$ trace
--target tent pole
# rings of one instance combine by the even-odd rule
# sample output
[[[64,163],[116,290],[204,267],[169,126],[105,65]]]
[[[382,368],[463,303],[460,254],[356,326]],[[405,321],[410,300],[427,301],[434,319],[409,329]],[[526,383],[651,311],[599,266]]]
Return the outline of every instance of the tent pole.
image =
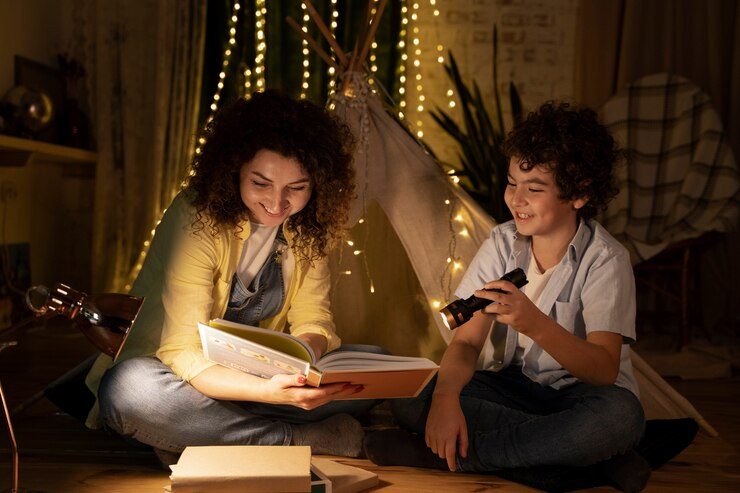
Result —
[[[365,39],[361,50],[358,56],[353,60],[355,61],[354,65],[350,67],[350,71],[358,71],[366,57],[369,51],[373,39],[376,33],[384,9],[387,4],[387,0],[380,0],[378,8],[370,26],[370,28]]]
[[[336,70],[339,71],[340,69],[339,65],[319,46],[317,42],[306,33],[295,20],[288,16],[286,16],[286,21],[297,33],[301,38],[305,40],[314,51],[328,64]]]
[[[342,66],[347,68],[348,64],[348,60],[347,56],[341,48],[331,33],[310,1],[311,0],[303,0],[306,5],[309,15],[314,21],[322,34],[337,55]]]

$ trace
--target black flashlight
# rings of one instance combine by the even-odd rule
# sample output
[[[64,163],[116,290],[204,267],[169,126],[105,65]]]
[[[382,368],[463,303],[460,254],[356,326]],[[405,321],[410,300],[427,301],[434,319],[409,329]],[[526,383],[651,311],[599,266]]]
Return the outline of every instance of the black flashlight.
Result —
[[[473,316],[476,311],[480,310],[493,301],[483,298],[479,298],[474,295],[466,299],[453,301],[440,311],[443,323],[448,329],[452,330],[466,322]],[[528,283],[525,272],[520,268],[516,268],[502,277],[501,280],[505,280],[514,284],[517,288],[521,288]],[[487,291],[492,291],[505,293],[505,291],[498,289],[487,289]]]

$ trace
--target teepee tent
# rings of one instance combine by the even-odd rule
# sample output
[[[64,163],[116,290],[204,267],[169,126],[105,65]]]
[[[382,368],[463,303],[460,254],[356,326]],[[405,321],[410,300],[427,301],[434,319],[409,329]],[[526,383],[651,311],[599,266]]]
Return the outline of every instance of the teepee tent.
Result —
[[[351,211],[349,240],[332,258],[334,285],[332,307],[339,332],[345,342],[381,344],[396,354],[418,354],[438,360],[453,335],[442,323],[437,311],[450,301],[465,269],[493,227],[494,221],[462,189],[451,182],[434,160],[400,123],[387,112],[377,94],[372,91],[361,68],[386,1],[381,0],[375,16],[369,20],[365,35],[358,40],[354,54],[345,54],[308,1],[309,14],[334,51],[335,59],[330,57],[300,28],[295,29],[329,63],[335,66],[342,75],[340,89],[329,98],[329,105],[351,128],[357,142],[354,162],[356,173],[357,198]],[[695,418],[710,434],[717,434],[694,408],[633,351],[633,363],[641,392],[641,399],[648,419],[688,417]]]

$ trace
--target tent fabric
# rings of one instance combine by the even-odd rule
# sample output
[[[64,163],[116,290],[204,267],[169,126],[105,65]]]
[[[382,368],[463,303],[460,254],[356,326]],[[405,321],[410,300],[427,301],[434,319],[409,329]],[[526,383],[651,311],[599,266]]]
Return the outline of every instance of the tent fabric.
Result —
[[[335,272],[353,271],[351,276],[340,275],[335,283],[333,306],[351,310],[349,318],[338,312],[337,324],[344,339],[350,334],[369,334],[395,327],[400,331],[410,331],[409,324],[421,325],[422,329],[409,332],[423,337],[422,347],[385,341],[390,350],[397,348],[433,357],[451,338],[451,334],[442,324],[436,312],[450,300],[464,270],[494,225],[494,220],[458,186],[453,185],[435,161],[405,129],[389,115],[364,78],[359,73],[351,73],[344,77],[343,91],[335,94],[331,100],[335,112],[351,127],[357,142],[355,158],[357,198],[350,213],[350,226],[362,221],[351,233],[354,245],[342,253],[343,258],[335,263]],[[400,291],[380,306],[356,296],[356,292],[366,292],[371,279],[375,292],[369,295],[380,300],[386,297],[388,284],[395,284]],[[409,260],[411,268],[395,265],[389,242]],[[405,320],[410,309],[415,312],[414,320]],[[360,327],[369,320],[373,327]],[[355,250],[362,250],[362,255],[351,255]],[[395,266],[399,272],[386,272]]]
[[[707,94],[686,78],[674,74],[658,73],[640,78],[616,93],[600,110],[602,122],[628,153],[628,165],[620,167],[618,173],[620,192],[600,221],[612,234],[630,250],[634,264],[652,257],[673,243],[698,237],[709,231],[725,232],[735,228],[740,216],[740,173],[719,116]]]

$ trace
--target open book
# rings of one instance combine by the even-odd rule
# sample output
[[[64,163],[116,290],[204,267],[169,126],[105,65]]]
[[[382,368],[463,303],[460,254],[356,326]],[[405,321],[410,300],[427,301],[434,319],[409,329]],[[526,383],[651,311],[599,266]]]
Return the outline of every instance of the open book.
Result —
[[[364,390],[347,398],[352,399],[415,397],[435,374],[439,367],[433,362],[425,358],[397,356],[354,351],[331,351],[317,361],[311,347],[299,338],[286,333],[241,324],[221,319],[214,319],[207,323],[199,323],[199,331],[205,357],[216,363],[265,378],[282,373],[297,373],[306,376],[309,385],[316,386],[329,383],[348,382],[365,386]]]

